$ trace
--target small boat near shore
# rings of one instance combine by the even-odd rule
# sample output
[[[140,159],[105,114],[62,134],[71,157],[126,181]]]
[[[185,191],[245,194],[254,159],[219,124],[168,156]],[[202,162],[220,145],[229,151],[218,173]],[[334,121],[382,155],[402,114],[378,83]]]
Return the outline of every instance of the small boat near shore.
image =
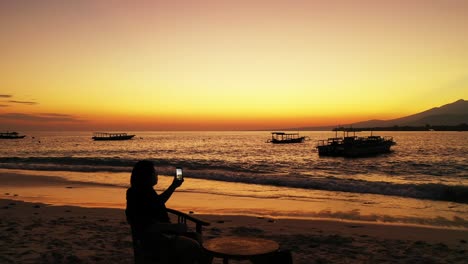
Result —
[[[95,132],[93,135],[92,139],[97,141],[101,141],[120,140],[128,140],[132,139],[135,135],[129,135],[126,133],[109,133],[99,132]]]
[[[26,135],[21,135],[17,132],[0,132],[0,139],[21,139],[26,137]]]
[[[329,138],[326,140],[319,140],[316,147],[320,156],[331,156],[354,157],[371,156],[391,152],[390,147],[396,144],[391,137],[384,137],[371,135],[366,137],[359,137],[354,134],[358,130],[348,129],[343,129],[344,137],[339,137]],[[354,132],[353,136],[348,135],[350,132]]]
[[[305,136],[300,136],[299,133],[294,133],[276,132],[272,132],[271,135],[272,135],[271,139],[267,141],[267,143],[280,144],[297,143],[301,143],[307,140],[309,140],[309,137]]]

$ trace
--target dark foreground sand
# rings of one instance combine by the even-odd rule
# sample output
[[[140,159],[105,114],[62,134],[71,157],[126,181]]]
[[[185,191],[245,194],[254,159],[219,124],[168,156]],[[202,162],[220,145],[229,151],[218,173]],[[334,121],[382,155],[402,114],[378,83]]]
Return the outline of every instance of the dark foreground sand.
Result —
[[[211,226],[204,229],[204,239],[227,235],[235,235],[259,237],[276,240],[283,248],[292,250],[295,263],[468,263],[468,230],[437,229],[407,226],[395,226],[382,224],[354,223],[337,221],[278,219],[242,216],[194,215],[211,222]],[[65,206],[53,206],[36,203],[30,203],[14,200],[0,199],[0,263],[132,263],[133,257],[130,231],[122,209],[88,208]],[[214,263],[221,263],[221,259],[215,259]],[[230,263],[250,263],[244,261]]]

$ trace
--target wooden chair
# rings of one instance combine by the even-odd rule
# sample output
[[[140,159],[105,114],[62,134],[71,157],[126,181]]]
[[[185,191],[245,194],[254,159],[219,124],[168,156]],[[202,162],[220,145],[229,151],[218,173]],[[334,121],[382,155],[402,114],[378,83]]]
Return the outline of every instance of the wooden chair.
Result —
[[[149,250],[144,247],[141,237],[138,237],[131,223],[129,223],[131,227],[133,244],[135,264],[170,264],[168,257],[167,250],[167,246],[161,245],[161,247]],[[187,221],[188,221],[195,225],[195,232],[202,236],[202,226],[209,226],[209,223],[201,220],[189,215],[179,211],[172,209],[167,208],[167,212],[176,216],[177,216],[177,223],[187,225]]]

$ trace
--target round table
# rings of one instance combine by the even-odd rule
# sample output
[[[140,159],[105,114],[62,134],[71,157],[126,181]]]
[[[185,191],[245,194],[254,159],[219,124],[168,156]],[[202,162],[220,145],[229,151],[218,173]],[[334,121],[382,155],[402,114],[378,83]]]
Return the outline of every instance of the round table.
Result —
[[[253,258],[272,253],[278,251],[279,247],[278,243],[274,241],[265,239],[249,237],[229,236],[221,237],[208,240],[203,243],[204,248],[212,257],[216,257],[223,258],[223,263],[227,264],[230,259],[245,260],[245,259],[249,260]]]

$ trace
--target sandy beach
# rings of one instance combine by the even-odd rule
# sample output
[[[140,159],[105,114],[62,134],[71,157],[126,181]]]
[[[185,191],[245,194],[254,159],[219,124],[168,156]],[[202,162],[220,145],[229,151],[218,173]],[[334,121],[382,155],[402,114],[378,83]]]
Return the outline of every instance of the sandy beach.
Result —
[[[265,238],[277,241],[283,249],[292,250],[294,263],[466,263],[468,231],[378,224],[371,224],[318,220],[277,219],[260,217],[215,215],[194,215],[212,224],[204,229],[204,240],[227,235],[249,236]],[[15,200],[1,199],[0,204],[0,224],[1,232],[0,263],[132,263],[132,245],[129,228],[122,209],[94,208],[87,208],[71,206],[54,206],[37,203],[28,203]],[[221,263],[221,259],[215,259],[214,263]]]
[[[3,172],[0,178],[0,185],[4,191],[0,194],[0,263],[132,263],[133,259],[132,245],[129,226],[126,222],[123,209],[125,205],[124,193],[126,189],[94,184],[75,183],[57,178],[37,178],[13,173],[9,174]],[[259,237],[277,241],[282,249],[292,250],[294,263],[465,263],[468,256],[468,230],[464,229],[429,227],[368,222],[354,222],[335,220],[286,218],[272,216],[273,212],[260,212],[258,216],[244,215],[226,214],[221,210],[215,214],[206,214],[207,209],[198,212],[199,207],[190,208],[186,201],[196,198],[200,204],[212,204],[213,208],[220,205],[213,202],[221,198],[208,194],[184,193],[175,193],[175,197],[168,206],[186,212],[193,211],[193,215],[211,223],[203,232],[205,240],[217,237],[231,235]],[[235,209],[233,204],[248,202],[254,210],[266,201],[244,198],[224,197],[226,208]],[[213,263],[221,263],[221,259],[215,259]],[[249,263],[240,261],[231,263]]]

